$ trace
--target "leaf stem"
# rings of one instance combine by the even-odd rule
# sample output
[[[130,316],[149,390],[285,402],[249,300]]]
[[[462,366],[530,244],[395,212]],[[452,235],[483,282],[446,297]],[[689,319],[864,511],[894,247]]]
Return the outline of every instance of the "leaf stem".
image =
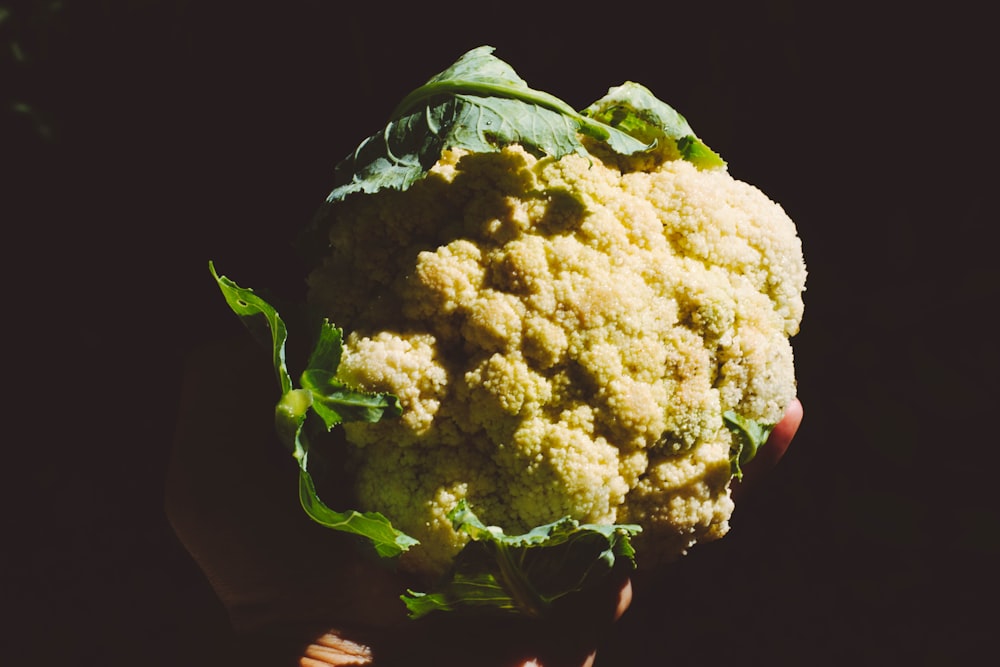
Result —
[[[428,83],[414,90],[403,99],[390,116],[390,122],[397,120],[423,101],[437,95],[448,94],[457,95],[470,93],[477,95],[500,97],[522,101],[563,114],[576,122],[583,133],[597,140],[607,140],[610,135],[610,129],[603,123],[580,113],[562,100],[548,93],[525,87],[515,87],[458,79],[448,79]]]
[[[514,561],[513,549],[498,541],[495,545],[497,552],[497,561],[500,571],[500,582],[517,606],[525,615],[535,618],[543,616],[545,611],[543,600],[527,578],[521,565]]]
[[[447,79],[427,83],[408,94],[399,104],[390,116],[390,120],[396,120],[426,99],[439,95],[446,94],[456,95],[466,93],[515,99],[534,104],[582,120],[586,119],[565,102],[557,97],[548,93],[521,86],[517,87],[463,79]]]

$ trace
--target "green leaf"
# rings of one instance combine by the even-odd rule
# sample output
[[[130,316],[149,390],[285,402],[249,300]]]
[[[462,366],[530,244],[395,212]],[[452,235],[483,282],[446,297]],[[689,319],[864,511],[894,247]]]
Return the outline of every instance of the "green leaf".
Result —
[[[282,395],[291,390],[292,382],[286,366],[285,353],[285,344],[287,333],[285,325],[275,309],[251,290],[239,287],[236,283],[224,276],[220,276],[215,270],[214,263],[210,261],[209,268],[229,306],[257,340],[263,343],[269,341],[272,352],[273,365],[281,387]]]
[[[413,619],[434,611],[469,610],[516,613],[534,617],[543,617],[557,600],[595,585],[622,559],[631,567],[635,567],[635,553],[630,539],[642,529],[632,524],[609,525],[583,524],[567,517],[519,535],[506,535],[500,527],[484,525],[463,499],[448,516],[455,528],[467,533],[472,540],[456,557],[452,570],[438,589],[429,593],[410,591],[402,597]]]
[[[339,365],[343,347],[343,331],[325,320],[321,324],[318,339],[300,380],[301,386],[312,393],[312,409],[324,420],[327,430],[343,422],[360,421],[375,423],[386,417],[397,417],[401,415],[401,408],[396,397],[386,393],[364,392],[348,386],[336,378],[336,371]]]
[[[469,51],[454,64],[405,97],[392,115],[386,127],[363,141],[356,151],[337,166],[336,186],[328,197],[328,202],[337,201],[355,192],[372,193],[385,188],[404,190],[422,177],[447,148],[460,148],[475,152],[495,152],[515,142],[538,154],[558,158],[571,153],[588,154],[581,140],[581,134],[604,141],[619,153],[629,154],[649,149],[649,145],[625,133],[582,115],[565,102],[547,93],[530,88],[507,64],[492,55],[492,47],[483,46]]]
[[[576,111],[570,105],[548,93],[531,89],[510,65],[492,55],[494,48],[487,46],[481,46],[468,51],[452,65],[440,73],[430,78],[424,85],[407,95],[397,106],[389,118],[396,119],[423,105],[426,99],[439,95],[471,92],[486,96],[495,95],[513,95],[523,100],[568,115],[575,115]]]
[[[331,374],[325,371],[314,370],[303,373],[302,384],[313,392],[312,408],[324,421],[328,430],[343,422],[355,422],[360,421],[372,423],[379,422],[384,416],[397,417],[402,413],[397,399],[390,394],[378,393],[368,393],[352,389],[336,381]]]
[[[650,90],[638,83],[626,82],[620,86],[611,88],[606,95],[582,111],[582,114],[620,130],[644,142],[658,142],[668,141],[676,145],[682,157],[700,168],[725,167],[725,161],[698,138],[685,118],[670,106],[655,97]]]
[[[407,593],[401,596],[401,598],[406,606],[411,619],[418,619],[434,611],[451,611],[453,610],[448,601],[448,597],[443,593],[425,593],[407,589]]]
[[[216,273],[214,264],[210,262],[210,270],[230,307],[257,337],[269,339],[275,368],[279,379],[282,393],[275,409],[276,430],[280,439],[291,451],[299,466],[299,496],[302,507],[313,520],[329,528],[366,538],[380,556],[395,557],[419,542],[395,528],[386,517],[378,513],[363,513],[352,510],[338,512],[328,507],[319,497],[308,467],[310,436],[346,421],[376,422],[383,418],[398,417],[401,413],[398,398],[389,394],[369,393],[352,388],[336,379],[336,373],[343,351],[343,332],[324,320],[301,380],[302,388],[294,388],[285,361],[286,326],[276,309],[249,289],[239,287],[235,282]]]
[[[762,424],[752,419],[739,415],[733,411],[725,411],[723,415],[723,420],[734,436],[734,442],[730,453],[731,473],[738,479],[742,479],[742,466],[752,460],[758,451],[766,442],[776,424]]]
[[[394,528],[389,520],[382,514],[375,512],[362,513],[354,510],[339,512],[330,509],[318,496],[313,479],[304,466],[300,468],[299,481],[299,495],[301,504],[308,516],[318,523],[328,528],[361,536],[369,541],[379,556],[386,558],[397,557],[419,542],[415,539]]]

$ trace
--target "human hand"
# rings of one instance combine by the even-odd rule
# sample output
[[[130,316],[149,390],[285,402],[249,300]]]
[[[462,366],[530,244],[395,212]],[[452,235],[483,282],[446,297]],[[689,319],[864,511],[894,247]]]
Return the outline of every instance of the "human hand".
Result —
[[[631,582],[626,572],[613,573],[600,588],[556,611],[552,619],[541,622],[517,618],[472,618],[433,614],[417,621],[408,620],[398,594],[409,585],[403,576],[362,555],[350,537],[313,523],[302,510],[297,499],[297,464],[276,442],[271,416],[277,395],[269,358],[247,338],[208,346],[196,351],[186,363],[177,426],[166,485],[167,512],[174,530],[202,569],[227,611],[238,639],[252,648],[242,652],[242,663],[273,667],[298,664],[304,667],[331,665],[468,665],[473,655],[479,667],[586,667],[592,664],[602,636],[627,609],[631,600]],[[801,420],[801,405],[796,402],[753,462],[746,467],[741,491],[784,453]]]

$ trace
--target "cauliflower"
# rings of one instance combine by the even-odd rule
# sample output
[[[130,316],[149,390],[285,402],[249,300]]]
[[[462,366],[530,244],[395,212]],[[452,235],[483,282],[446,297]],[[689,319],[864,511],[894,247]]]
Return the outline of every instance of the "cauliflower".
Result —
[[[628,534],[645,568],[671,561],[699,543],[725,536],[733,509],[729,483],[796,395],[791,339],[802,320],[806,272],[796,227],[780,206],[756,188],[731,177],[723,161],[695,137],[682,117],[635,83],[624,85],[579,114],[508,76],[519,92],[478,102],[472,137],[466,108],[440,96],[439,82],[492,80],[497,62],[483,46],[406,99],[387,130],[374,136],[339,167],[339,185],[316,221],[324,257],[308,277],[308,305],[336,326],[334,340],[315,355],[299,390],[284,382],[279,414],[293,415],[291,445],[304,470],[308,447],[300,436],[305,404],[315,406],[329,427],[342,424],[357,503],[364,511],[387,519],[409,540],[399,550],[404,568],[436,577],[448,572],[471,540],[490,528],[532,536],[539,526],[635,526]],[[531,120],[514,122],[507,101],[524,105],[530,90]],[[283,324],[273,316],[277,366],[283,371]],[[335,523],[317,497],[306,506],[320,522]],[[563,136],[543,129],[557,123],[548,114],[573,121]],[[435,116],[458,119],[446,135]],[[402,156],[415,134],[423,137],[413,155]],[[364,403],[362,417],[351,418],[354,403]],[[229,304],[254,301],[248,290]],[[341,401],[344,391],[365,400]]]
[[[681,159],[639,169],[580,155],[536,158],[518,144],[493,153],[447,150],[424,178],[404,192],[388,190],[343,202],[331,228],[330,256],[309,278],[309,302],[349,332],[338,376],[345,383],[400,398],[401,419],[346,423],[361,506],[381,512],[422,544],[403,556],[409,566],[443,572],[469,539],[446,518],[458,499],[466,499],[484,521],[520,532],[566,515],[585,523],[640,523],[639,551],[650,563],[674,558],[699,541],[724,536],[733,507],[728,490],[734,433],[723,422],[727,410],[762,423],[777,423],[796,391],[790,339],[802,318],[805,271],[795,226],[781,208],[757,189],[732,178],[724,168],[701,169]]]

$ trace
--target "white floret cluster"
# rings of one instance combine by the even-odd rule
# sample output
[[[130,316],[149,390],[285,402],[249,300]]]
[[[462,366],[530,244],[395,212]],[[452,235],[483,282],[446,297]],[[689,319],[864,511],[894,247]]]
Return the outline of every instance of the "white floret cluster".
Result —
[[[724,536],[734,507],[729,494],[731,433],[721,418],[727,409],[767,424],[778,421],[796,392],[790,337],[799,330],[806,273],[796,227],[778,204],[721,168],[702,170],[680,159],[636,168],[579,155],[538,159],[515,145],[493,154],[446,153],[426,177],[407,190],[352,197],[340,203],[331,233],[331,255],[310,277],[310,300],[348,334],[339,376],[350,384],[397,395],[404,410],[401,419],[346,426],[362,509],[380,511],[422,544],[404,556],[404,564],[423,571],[441,572],[466,541],[445,516],[464,497],[483,520],[515,533],[568,515],[587,523],[640,523],[645,531],[636,539],[641,565],[672,559],[696,543]]]

